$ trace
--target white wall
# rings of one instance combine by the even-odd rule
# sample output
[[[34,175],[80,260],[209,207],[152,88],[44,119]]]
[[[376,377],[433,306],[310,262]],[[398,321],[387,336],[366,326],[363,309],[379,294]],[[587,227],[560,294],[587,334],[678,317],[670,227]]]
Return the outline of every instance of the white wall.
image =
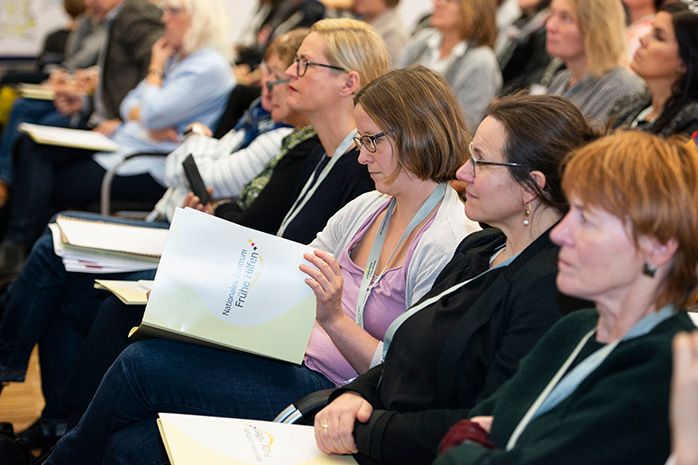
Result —
[[[0,0],[0,56],[32,56],[37,55],[41,48],[45,34],[49,31],[59,27],[67,22],[67,17],[62,7],[62,0]],[[245,22],[257,5],[257,0],[224,0],[228,6],[233,24],[233,37],[237,37]],[[431,9],[431,0],[401,0],[398,10],[409,30],[416,20]]]
[[[431,10],[431,0],[401,0],[398,10],[408,30],[410,30],[412,26],[418,19]],[[248,16],[258,3],[254,0],[226,0],[230,8],[234,29],[234,37],[236,37]]]

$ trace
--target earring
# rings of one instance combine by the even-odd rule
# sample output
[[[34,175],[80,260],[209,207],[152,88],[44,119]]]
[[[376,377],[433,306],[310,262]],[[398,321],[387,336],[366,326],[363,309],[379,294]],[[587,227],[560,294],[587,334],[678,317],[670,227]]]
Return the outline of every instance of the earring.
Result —
[[[529,217],[531,212],[530,210],[530,206],[527,202],[525,205],[524,212],[523,226],[527,226],[530,224]]]
[[[643,274],[644,274],[649,277],[653,278],[655,275],[657,270],[657,266],[653,264],[645,262],[643,268]]]

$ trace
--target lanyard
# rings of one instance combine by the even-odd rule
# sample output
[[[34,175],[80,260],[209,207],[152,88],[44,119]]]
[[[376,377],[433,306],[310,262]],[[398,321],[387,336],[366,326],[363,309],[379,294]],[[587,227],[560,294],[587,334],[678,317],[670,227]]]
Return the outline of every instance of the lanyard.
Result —
[[[552,409],[568,397],[608,356],[616,348],[620,342],[646,335],[660,323],[670,317],[675,313],[672,305],[667,305],[658,311],[646,316],[632,327],[623,338],[606,345],[590,355],[566,375],[565,373],[573,362],[592,335],[596,332],[595,328],[584,336],[523,417],[512,434],[506,446],[506,450],[510,451],[515,445],[518,439],[530,422],[537,417]]]
[[[375,274],[377,265],[381,254],[390,220],[395,207],[396,201],[395,197],[391,200],[372,245],[362,279],[358,294],[355,321],[362,328],[364,327],[363,316],[365,306],[370,292],[384,274],[388,266],[394,255],[404,241],[412,232],[429,214],[444,197],[446,193],[446,184],[439,184],[413,217],[404,231],[398,243],[387,260],[383,269],[372,284]]]
[[[329,162],[317,177],[315,176],[318,166],[323,162],[322,158],[306,183],[289,211],[284,218],[276,235],[282,236],[288,226],[294,219],[313,195],[319,186],[327,176],[332,168],[339,160],[354,142],[353,139],[358,133],[355,129],[350,132],[340,144],[335,151]]]
[[[491,271],[501,267],[507,266],[517,258],[519,254],[516,254],[505,261],[493,267],[489,268],[476,276],[456,284],[437,295],[423,301],[419,304],[411,308],[401,315],[396,318],[391,324],[385,334],[383,340],[384,345],[383,350],[383,358],[385,358],[393,338],[397,330],[406,320],[419,311],[432,304],[438,301],[442,298],[453,293],[462,287],[483,276]],[[490,258],[490,263],[500,252],[504,249],[500,249]]]

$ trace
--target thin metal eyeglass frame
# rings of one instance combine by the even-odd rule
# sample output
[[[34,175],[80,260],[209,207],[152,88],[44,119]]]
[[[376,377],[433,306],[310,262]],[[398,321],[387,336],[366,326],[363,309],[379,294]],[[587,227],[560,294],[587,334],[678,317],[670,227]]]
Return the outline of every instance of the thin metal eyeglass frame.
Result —
[[[524,166],[520,163],[508,162],[499,162],[478,160],[473,157],[473,150],[472,152],[473,143],[471,141],[468,147],[469,154],[469,158],[467,158],[471,161],[472,167],[472,174],[474,178],[476,175],[476,165],[482,165],[505,166],[519,167]]]
[[[337,66],[319,63],[310,61],[303,57],[295,57],[294,62],[296,65],[297,76],[302,77],[306,74],[309,66],[318,66],[345,72],[350,72],[343,68]],[[304,65],[301,65],[301,61],[305,63]],[[302,67],[302,72],[300,71]]]
[[[279,79],[274,81],[266,82],[265,84],[268,92],[272,92],[273,91],[273,87],[279,84],[287,83],[291,80],[289,78],[285,78],[283,79]]]
[[[377,149],[375,141],[380,138],[386,135],[386,133],[383,132],[373,135],[356,136],[353,139],[355,146],[360,150],[362,146],[371,153],[375,153]]]

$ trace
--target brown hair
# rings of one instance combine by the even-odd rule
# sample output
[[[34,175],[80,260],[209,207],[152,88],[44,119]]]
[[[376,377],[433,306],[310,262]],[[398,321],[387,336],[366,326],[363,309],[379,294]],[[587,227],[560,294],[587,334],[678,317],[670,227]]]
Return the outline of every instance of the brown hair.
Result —
[[[487,45],[493,47],[497,36],[496,15],[496,4],[491,0],[458,0],[461,8],[460,29],[460,34],[462,39],[471,41],[478,46]]]
[[[464,164],[470,138],[460,106],[454,93],[448,84],[440,75],[421,65],[417,65],[404,69],[392,71],[373,81],[358,93],[354,99],[356,105],[360,104],[373,121],[388,135],[393,139],[398,165],[396,171],[390,175],[391,183],[403,169],[421,179],[445,182],[454,179],[457,169]]]
[[[84,0],[64,0],[63,3],[64,9],[69,16],[74,19],[85,12],[86,8]]]
[[[315,32],[321,35],[325,41],[325,55],[331,64],[348,70],[355,71],[359,74],[361,88],[390,69],[389,58],[385,44],[381,38],[371,26],[362,21],[346,18],[326,19],[316,22],[311,28],[311,32]]]
[[[588,123],[580,109],[567,99],[559,96],[547,95],[527,95],[520,92],[505,97],[489,106],[486,113],[504,126],[508,137],[503,148],[503,154],[506,161],[520,164],[521,166],[507,167],[516,181],[536,192],[542,203],[563,213],[569,208],[561,184],[561,178],[564,161],[569,153],[596,139],[601,134]],[[545,186],[542,190],[529,174],[534,170],[542,172],[546,178]]]
[[[288,66],[290,66],[294,59],[297,51],[305,37],[307,36],[310,31],[308,28],[298,28],[283,34],[272,41],[265,53],[264,58],[266,61],[271,55],[275,54]]]
[[[698,262],[698,242],[695,235],[698,230],[698,150],[677,137],[666,140],[638,131],[623,131],[599,140],[581,149],[572,155],[563,177],[563,187],[566,194],[581,198],[584,203],[603,210],[621,219],[629,226],[636,245],[641,236],[651,237],[664,244],[673,239],[679,243],[671,268],[654,302],[657,309],[671,303],[682,309],[694,301],[698,284],[696,269]]]

